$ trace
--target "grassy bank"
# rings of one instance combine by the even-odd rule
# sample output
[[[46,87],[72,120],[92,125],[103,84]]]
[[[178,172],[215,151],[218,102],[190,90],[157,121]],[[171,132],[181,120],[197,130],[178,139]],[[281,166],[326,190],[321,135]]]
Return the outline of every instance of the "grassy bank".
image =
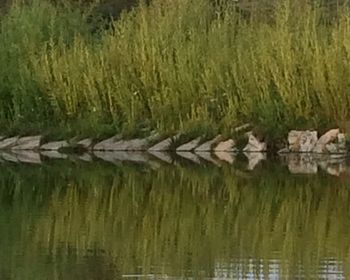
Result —
[[[149,5],[142,4],[131,12],[123,14],[119,20],[111,23],[113,27],[99,32],[97,20],[92,20],[85,5],[84,10],[66,5],[55,6],[44,0],[35,1],[30,5],[14,4],[6,14],[0,18],[0,133],[43,133],[60,136],[79,135],[104,135],[121,132],[128,134],[139,134],[154,130],[165,132],[174,131],[231,132],[234,127],[249,121],[274,136],[281,135],[291,128],[323,128],[334,124],[342,125],[350,119],[350,81],[350,12],[345,8],[333,11],[331,17],[320,7],[287,0],[280,1],[265,14],[263,10],[253,16],[239,11],[233,2],[215,4],[207,0],[155,0]]]

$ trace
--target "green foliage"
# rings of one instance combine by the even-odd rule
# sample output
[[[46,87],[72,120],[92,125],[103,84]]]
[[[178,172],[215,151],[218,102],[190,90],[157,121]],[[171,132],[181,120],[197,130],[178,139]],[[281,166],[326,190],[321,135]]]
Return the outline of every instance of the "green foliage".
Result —
[[[242,13],[232,1],[184,0],[154,0],[150,5],[142,4],[128,13],[124,13],[118,21],[113,21],[108,30],[93,33],[87,14],[75,6],[65,5],[54,5],[47,1],[33,0],[32,5],[14,4],[6,15],[2,16],[0,26],[0,129],[25,133],[55,127],[57,133],[91,135],[95,133],[103,134],[105,129],[120,131],[171,131],[218,130],[227,132],[237,125],[248,122],[265,129],[270,134],[281,135],[291,128],[307,128],[329,123],[341,123],[350,119],[350,83],[348,78],[350,74],[350,16],[347,9],[335,10],[332,21],[326,20],[322,7],[301,2],[296,6],[293,1],[283,0],[270,7],[268,16],[248,16]]]

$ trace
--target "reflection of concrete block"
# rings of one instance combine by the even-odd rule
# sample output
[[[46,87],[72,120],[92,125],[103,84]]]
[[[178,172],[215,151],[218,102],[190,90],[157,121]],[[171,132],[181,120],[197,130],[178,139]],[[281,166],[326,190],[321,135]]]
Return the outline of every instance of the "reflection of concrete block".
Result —
[[[223,136],[219,135],[214,138],[202,144],[196,148],[195,149],[196,152],[206,152],[211,151],[213,146],[219,143]]]
[[[23,163],[40,164],[42,163],[40,153],[32,151],[24,150],[16,150],[18,151],[13,151],[13,152],[19,161]]]
[[[228,162],[229,164],[233,164],[233,163],[235,159],[234,154],[233,154],[229,152],[217,151],[214,153],[217,158],[222,161]]]
[[[177,155],[181,157],[191,161],[195,163],[199,164],[201,163],[199,157],[195,154],[191,152],[182,152],[178,151],[180,152],[176,152]]]
[[[173,159],[171,157],[168,153],[160,151],[153,151],[149,150],[148,152],[153,156],[164,162],[169,163],[167,164],[171,164],[173,163]]]
[[[293,174],[316,174],[318,171],[318,165],[315,159],[309,154],[293,154],[295,155],[290,155],[288,158],[288,165],[289,171]]]
[[[201,158],[217,166],[219,166],[222,164],[214,158],[212,156],[211,152],[196,152],[196,156],[197,155]]]
[[[266,154],[264,153],[260,153],[256,152],[254,153],[244,153],[244,154],[248,159],[248,165],[247,169],[249,170],[253,170],[261,161],[266,160]]]
[[[41,151],[40,154],[46,157],[53,159],[66,159],[69,157],[65,154],[61,153],[57,151]]]

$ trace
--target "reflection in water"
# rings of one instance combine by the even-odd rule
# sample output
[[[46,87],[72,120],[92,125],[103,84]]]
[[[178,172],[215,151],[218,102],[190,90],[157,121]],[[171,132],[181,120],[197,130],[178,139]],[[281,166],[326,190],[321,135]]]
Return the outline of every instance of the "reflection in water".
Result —
[[[329,279],[350,278],[350,196],[349,179],[345,177],[333,177],[322,174],[311,176],[293,176],[283,167],[267,161],[254,171],[238,171],[240,162],[235,160],[235,166],[205,167],[198,165],[184,167],[167,165],[154,170],[140,165],[115,166],[103,163],[75,163],[63,161],[34,167],[21,165],[2,165],[0,176],[0,236],[0,279],[128,279],[164,279],[275,279],[281,278],[304,279],[314,278]]]

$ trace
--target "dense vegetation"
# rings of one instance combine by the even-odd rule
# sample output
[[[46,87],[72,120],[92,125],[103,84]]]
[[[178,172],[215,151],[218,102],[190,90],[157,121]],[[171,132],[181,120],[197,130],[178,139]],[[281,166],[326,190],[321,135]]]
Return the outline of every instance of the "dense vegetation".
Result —
[[[14,3],[2,14],[0,23],[0,133],[42,133],[64,136],[74,135],[95,136],[119,132],[137,134],[157,130],[162,132],[179,131],[221,132],[228,133],[237,125],[250,122],[274,135],[279,135],[291,128],[320,128],[335,124],[342,125],[350,119],[350,80],[350,12],[344,5],[329,9],[315,2],[283,0],[255,9],[240,9],[236,1],[184,0],[155,0],[150,3],[142,2],[135,8],[119,15],[107,23],[93,12],[100,8],[94,4],[70,4],[54,3],[47,0],[34,0],[29,4]]]

